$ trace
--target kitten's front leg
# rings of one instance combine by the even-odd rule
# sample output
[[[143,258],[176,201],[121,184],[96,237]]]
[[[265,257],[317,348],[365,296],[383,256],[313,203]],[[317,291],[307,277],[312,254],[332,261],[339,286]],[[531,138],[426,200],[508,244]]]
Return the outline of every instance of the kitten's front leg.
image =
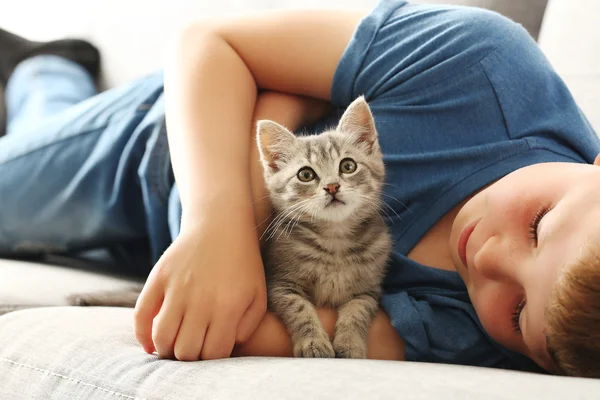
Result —
[[[291,336],[293,347],[294,357],[321,358],[333,358],[335,354],[329,337],[322,325],[314,306],[310,301],[297,291],[291,288],[284,288],[280,287],[271,289],[268,294],[269,300],[269,306],[272,310],[280,319],[286,327]]]
[[[341,306],[338,310],[338,316],[335,328],[335,334],[333,342],[333,346],[336,356],[340,358],[366,358],[367,354],[367,336],[369,327],[378,308],[378,302],[374,295],[369,294],[365,294],[354,298]]]

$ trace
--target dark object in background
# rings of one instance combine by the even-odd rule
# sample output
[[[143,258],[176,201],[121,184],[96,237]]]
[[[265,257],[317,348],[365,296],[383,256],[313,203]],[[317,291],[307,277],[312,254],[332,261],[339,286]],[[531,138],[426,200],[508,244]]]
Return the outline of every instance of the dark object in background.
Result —
[[[7,118],[6,120],[6,107],[4,93],[8,80],[18,63],[28,58],[40,55],[56,55],[73,61],[85,68],[96,81],[100,70],[100,53],[98,49],[90,43],[86,41],[77,39],[68,39],[45,42],[39,42],[31,41],[2,29],[0,30],[0,138],[6,133]]]
[[[6,115],[6,107],[4,97],[4,86],[0,84],[0,138],[5,135],[6,129],[7,118]]]
[[[537,41],[542,24],[543,19],[548,0],[505,0],[501,1],[495,0],[414,0],[411,2],[420,3],[443,4],[449,4],[471,6],[475,6],[492,10],[504,15],[521,24],[526,28],[533,38]]]

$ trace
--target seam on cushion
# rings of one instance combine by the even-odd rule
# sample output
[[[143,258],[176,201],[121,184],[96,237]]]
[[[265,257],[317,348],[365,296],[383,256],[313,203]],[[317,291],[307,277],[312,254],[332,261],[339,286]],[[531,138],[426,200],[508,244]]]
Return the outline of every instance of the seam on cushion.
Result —
[[[0,306],[0,316],[12,312],[26,309],[35,308],[47,307],[51,307],[54,305],[48,305],[26,304],[3,304],[1,305]]]
[[[8,363],[27,368],[40,372],[59,377],[73,382],[78,383],[98,389],[109,394],[124,397],[128,399],[137,400],[148,400],[145,398],[131,396],[118,392],[107,389],[93,384],[81,381],[81,380],[66,376],[49,370],[36,367],[20,363],[6,358],[0,357],[0,360]]]

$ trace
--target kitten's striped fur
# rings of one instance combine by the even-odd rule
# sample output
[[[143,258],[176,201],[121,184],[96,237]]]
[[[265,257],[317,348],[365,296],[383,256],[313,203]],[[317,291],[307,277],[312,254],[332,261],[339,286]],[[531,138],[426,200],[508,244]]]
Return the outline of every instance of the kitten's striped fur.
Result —
[[[267,238],[264,256],[269,307],[283,322],[291,334],[295,357],[331,357],[366,358],[367,330],[378,307],[381,285],[392,242],[387,227],[379,213],[382,186],[384,179],[384,166],[372,115],[364,98],[360,97],[349,106],[336,129],[314,136],[296,137],[285,128],[271,121],[259,121],[257,133],[261,159],[265,168],[265,180],[275,212],[275,218],[264,234]],[[337,308],[338,314],[334,339],[331,343],[318,318],[315,306]],[[308,183],[301,180],[298,173],[309,166],[317,176]],[[342,162],[349,159],[355,162],[356,170],[350,173],[342,173]],[[328,185],[339,185],[335,197],[345,204],[329,204],[334,197],[328,190]]]

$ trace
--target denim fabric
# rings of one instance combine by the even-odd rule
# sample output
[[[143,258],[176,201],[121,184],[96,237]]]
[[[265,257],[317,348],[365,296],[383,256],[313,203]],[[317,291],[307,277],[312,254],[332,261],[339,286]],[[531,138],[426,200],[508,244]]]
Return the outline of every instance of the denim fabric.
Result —
[[[38,56],[20,63],[9,80],[6,91],[8,134],[0,140],[0,253],[9,255],[42,252],[70,252],[82,249],[132,244],[149,239],[154,257],[163,252],[170,240],[166,209],[173,181],[164,129],[163,76],[159,73],[137,80],[126,86],[96,95],[92,79],[80,66],[56,56]]]

